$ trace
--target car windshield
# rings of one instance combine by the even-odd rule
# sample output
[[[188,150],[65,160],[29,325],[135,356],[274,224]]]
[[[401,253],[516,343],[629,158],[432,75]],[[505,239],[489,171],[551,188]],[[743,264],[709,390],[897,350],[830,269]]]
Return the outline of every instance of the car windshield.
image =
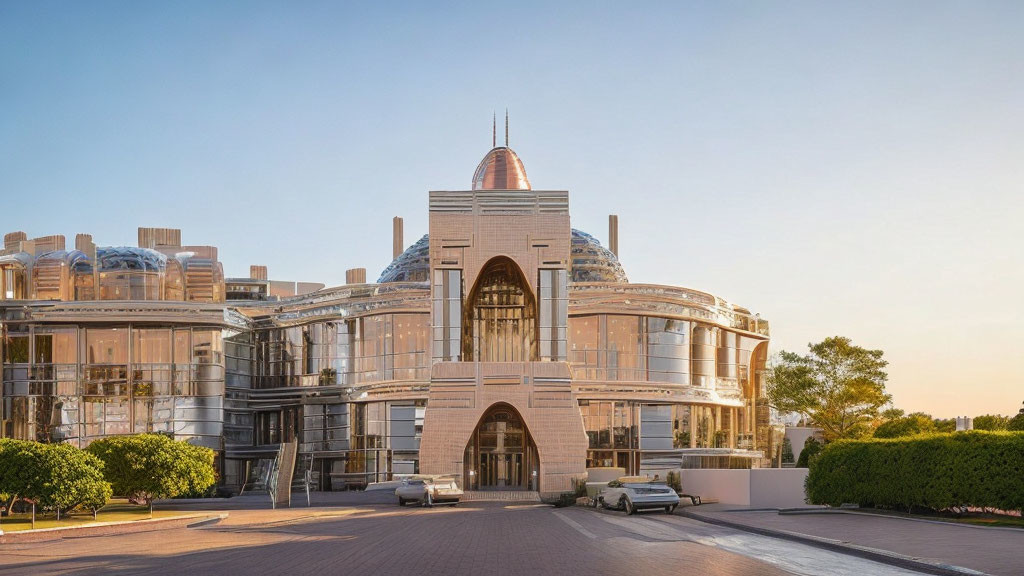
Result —
[[[405,482],[409,485],[423,485],[425,481],[421,480],[408,480]]]

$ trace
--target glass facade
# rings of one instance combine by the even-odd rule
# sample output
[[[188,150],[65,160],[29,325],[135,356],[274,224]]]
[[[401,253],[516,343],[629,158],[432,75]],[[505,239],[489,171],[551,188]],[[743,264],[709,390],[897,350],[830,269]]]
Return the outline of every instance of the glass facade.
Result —
[[[4,336],[3,409],[4,436],[51,442],[64,441],[83,446],[102,436],[149,432],[165,432],[220,450],[222,434],[224,381],[220,328],[157,328],[128,326],[112,327],[34,326],[23,332],[8,330]]]

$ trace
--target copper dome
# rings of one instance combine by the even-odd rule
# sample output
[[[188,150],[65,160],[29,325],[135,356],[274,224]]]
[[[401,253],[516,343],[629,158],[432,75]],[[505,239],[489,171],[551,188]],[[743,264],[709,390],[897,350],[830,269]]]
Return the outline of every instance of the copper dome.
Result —
[[[506,146],[492,148],[479,164],[474,174],[472,185],[472,190],[530,190],[531,186],[528,179],[522,162],[513,150]]]

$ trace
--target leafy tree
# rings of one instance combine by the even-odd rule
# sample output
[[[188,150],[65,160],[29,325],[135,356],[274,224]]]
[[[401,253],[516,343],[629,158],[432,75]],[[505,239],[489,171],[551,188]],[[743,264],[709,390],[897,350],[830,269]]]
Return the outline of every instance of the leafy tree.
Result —
[[[29,499],[43,509],[70,511],[83,507],[95,510],[105,505],[111,494],[111,487],[103,476],[103,462],[94,456],[69,444],[44,444],[30,441],[0,440],[0,492],[4,494],[5,508],[9,509],[16,499]]]
[[[911,436],[935,431],[935,423],[931,415],[919,412],[909,414],[909,415],[891,420],[879,426],[874,432],[874,437],[879,438],[893,438],[898,437]]]
[[[810,436],[805,442],[804,446],[798,458],[796,465],[797,468],[808,468],[810,463],[811,458],[817,455],[822,451],[823,447],[822,443]]]
[[[154,499],[171,498],[179,495],[204,492],[215,483],[214,452],[208,448],[191,445],[185,441],[176,441],[164,435],[154,434],[142,434],[131,436],[108,437],[94,442],[87,449],[106,463],[104,472],[113,489],[114,493],[125,496],[132,500],[145,502],[151,506]]]
[[[1010,420],[1007,425],[1007,430],[1014,431],[1024,431],[1024,410]]]
[[[983,415],[973,418],[973,428],[977,430],[993,431],[1006,430],[1011,418],[1007,416],[987,414],[989,415]]]
[[[897,408],[893,407],[885,410],[881,413],[881,420],[888,421],[903,417],[905,414],[904,410]]]
[[[794,462],[794,455],[791,441],[787,436],[783,440],[782,449],[782,453],[781,457],[782,463],[787,464]]]
[[[956,424],[955,419],[934,419],[933,422],[935,426],[935,431],[941,433],[948,433],[956,431]]]
[[[885,392],[887,362],[882,357],[884,351],[867,349],[854,345],[849,338],[836,336],[808,346],[810,353],[805,356],[785,351],[779,353],[779,359],[768,371],[767,394],[770,405],[780,412],[795,412],[810,419],[822,429],[826,442],[841,438],[855,438],[868,435],[882,408],[891,401],[891,396]]]

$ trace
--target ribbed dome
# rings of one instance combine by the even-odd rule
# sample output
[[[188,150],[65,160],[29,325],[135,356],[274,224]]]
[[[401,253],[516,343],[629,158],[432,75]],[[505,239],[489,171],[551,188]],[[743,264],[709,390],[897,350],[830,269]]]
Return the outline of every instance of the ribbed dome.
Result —
[[[429,243],[428,234],[423,237],[397,257],[381,274],[376,283],[401,282],[424,282],[428,280],[430,263],[429,254]]]
[[[506,146],[492,148],[479,164],[473,176],[472,190],[530,190],[531,186],[528,179],[522,162],[514,151]]]
[[[594,282],[627,283],[628,279],[616,255],[606,248],[594,237],[580,230],[572,229],[571,248],[571,282]]]
[[[570,278],[572,282],[594,282],[627,283],[628,279],[617,257],[609,250],[603,247],[596,238],[579,230],[571,229],[571,256],[572,260]],[[429,280],[429,237],[425,234],[421,239],[407,249],[384,270],[377,281],[378,283],[399,282],[424,282]]]

